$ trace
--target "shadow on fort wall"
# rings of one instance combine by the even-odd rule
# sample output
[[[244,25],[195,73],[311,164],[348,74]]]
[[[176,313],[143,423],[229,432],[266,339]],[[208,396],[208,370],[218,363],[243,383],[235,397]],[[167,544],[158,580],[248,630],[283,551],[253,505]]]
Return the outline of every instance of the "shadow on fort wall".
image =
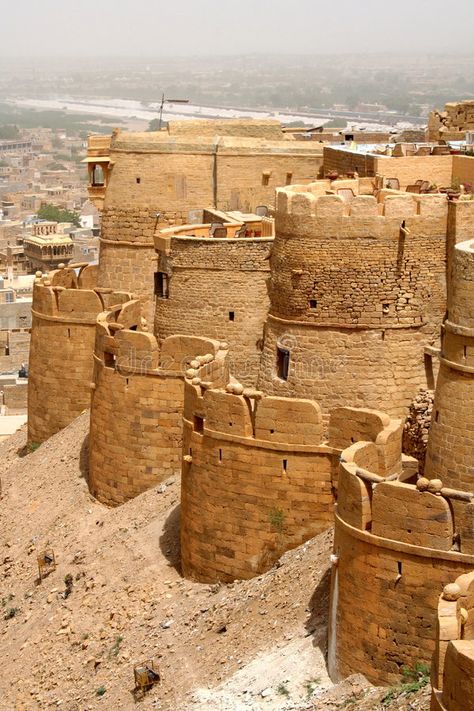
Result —
[[[162,533],[159,539],[159,543],[161,551],[168,561],[169,565],[175,568],[180,575],[182,575],[181,562],[180,531],[180,506],[178,503],[168,516],[164,524]]]
[[[305,624],[307,632],[307,636],[311,636],[314,648],[318,646],[327,660],[328,633],[329,609],[331,574],[330,566],[325,572],[319,583],[313,593],[308,605],[309,611],[309,616]]]
[[[84,438],[81,448],[79,456],[79,466],[82,477],[88,482],[89,470],[89,433]]]

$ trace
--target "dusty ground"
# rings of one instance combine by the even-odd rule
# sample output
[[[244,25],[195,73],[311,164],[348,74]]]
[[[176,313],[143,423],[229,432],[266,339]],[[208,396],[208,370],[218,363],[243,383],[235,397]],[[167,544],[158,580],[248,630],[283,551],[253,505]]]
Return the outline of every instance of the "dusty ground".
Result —
[[[171,480],[117,509],[108,509],[90,498],[85,481],[88,418],[85,414],[34,452],[25,455],[25,432],[20,432],[0,445],[2,491],[0,509],[0,657],[3,669],[0,679],[0,711],[12,711],[61,708],[66,711],[141,709],[224,711],[290,709],[359,709],[369,711],[381,708],[380,700],[386,692],[375,689],[358,676],[334,687],[328,679],[324,659],[331,531],[286,554],[271,571],[253,580],[222,586],[201,585],[184,580],[179,573],[179,480]],[[154,657],[159,662],[162,682],[138,702],[133,695],[133,664]],[[57,556],[57,569],[38,584],[36,555],[51,546]],[[388,709],[429,709],[427,690],[407,701],[398,698]],[[65,598],[65,575],[73,576],[72,594]]]

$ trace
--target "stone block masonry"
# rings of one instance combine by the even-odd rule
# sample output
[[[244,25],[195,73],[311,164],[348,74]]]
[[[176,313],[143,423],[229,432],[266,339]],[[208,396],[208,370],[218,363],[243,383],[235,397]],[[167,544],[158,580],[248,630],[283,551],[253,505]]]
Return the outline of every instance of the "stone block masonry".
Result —
[[[182,422],[182,410],[184,394],[184,374],[192,362],[201,376],[218,385],[227,381],[227,346],[211,339],[175,335],[163,340],[160,347],[155,337],[144,330],[139,300],[125,303],[112,311],[101,313],[97,320],[92,388],[90,431],[89,487],[93,495],[107,505],[116,506],[121,504],[181,470]]]
[[[198,135],[192,126],[174,126],[172,134],[167,132],[127,133],[115,131],[101,157],[96,155],[99,150],[94,140],[90,142],[88,161],[103,160],[104,186],[90,185],[90,194],[103,210],[98,282],[101,287],[127,289],[140,296],[144,305],[144,315],[151,322],[153,315],[153,264],[157,262],[153,250],[153,235],[157,229],[188,223],[190,212],[209,207],[225,210],[253,211],[259,205],[273,205],[275,187],[294,181],[310,181],[317,177],[322,163],[322,149],[317,146],[310,146],[284,138],[282,133],[276,132],[274,122],[257,126],[243,122],[233,122],[232,136],[226,136],[226,126],[212,123],[212,135],[208,131]]]
[[[449,277],[449,291],[447,317],[443,323],[440,369],[436,387],[426,459],[425,473],[428,478],[441,479],[446,485],[469,491],[474,491],[474,471],[472,463],[472,454],[474,447],[474,240],[469,240],[456,245],[453,250],[453,257]],[[468,203],[474,218],[474,203]]]
[[[474,556],[470,553],[472,533],[456,543],[455,533],[460,527],[470,505],[468,500],[460,501],[461,492],[443,487],[443,483],[419,479],[416,485],[393,481],[379,474],[370,445],[359,442],[343,451],[341,457],[332,578],[329,643],[329,670],[334,682],[354,673],[362,673],[374,684],[391,684],[399,682],[402,666],[412,667],[419,662],[429,663],[435,648],[436,615],[437,601],[446,579],[473,568]],[[453,511],[452,501],[463,507],[456,515]]]
[[[263,340],[263,328],[269,305],[268,291],[269,259],[273,238],[259,237],[225,238],[195,237],[178,234],[183,228],[162,230],[157,236],[158,276],[166,277],[167,287],[156,297],[155,322],[155,333],[159,340],[175,333],[202,335],[227,341],[230,347],[229,358],[231,371],[239,381],[248,386],[255,386],[257,377]]]
[[[337,481],[338,462],[341,448],[324,439],[322,414],[318,404],[312,400],[269,397],[234,382],[229,383],[226,390],[215,389],[198,377],[186,380],[185,394],[181,515],[181,544],[183,573],[202,582],[230,581],[240,578],[249,578],[264,572],[287,550],[297,546],[331,526]],[[401,466],[400,453],[401,423],[375,412],[348,408],[334,416],[345,421],[345,434],[349,443],[358,431],[374,443],[374,450],[391,473],[399,471]],[[398,441],[398,447],[393,448],[392,437]]]
[[[336,194],[340,181],[321,181],[305,186],[293,186],[277,191],[276,234],[271,260],[270,307],[266,327],[258,387],[269,394],[292,397],[315,396],[326,411],[345,404],[377,408],[396,416],[404,415],[419,389],[432,383],[432,365],[426,358],[425,347],[438,345],[440,323],[446,308],[446,246],[448,231],[448,213],[461,209],[462,203],[449,205],[444,195],[416,195],[384,190],[376,196],[359,193],[360,181],[342,181],[344,190],[351,187],[355,197],[348,202]],[[279,373],[279,353],[288,351],[287,373]]]
[[[34,283],[32,313],[32,327],[29,366],[28,397],[28,440],[31,445],[41,443],[66,426],[90,405],[90,384],[93,366],[92,353],[94,345],[96,317],[107,306],[130,298],[129,294],[96,288],[97,266],[81,266],[77,277],[75,270],[70,268],[57,270],[44,277],[38,273]]]

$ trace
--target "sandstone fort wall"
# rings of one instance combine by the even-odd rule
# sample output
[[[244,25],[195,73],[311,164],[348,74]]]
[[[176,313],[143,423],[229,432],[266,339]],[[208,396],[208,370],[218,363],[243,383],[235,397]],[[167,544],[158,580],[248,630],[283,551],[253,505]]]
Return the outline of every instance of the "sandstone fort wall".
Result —
[[[260,359],[263,336],[263,328],[269,305],[267,282],[269,275],[269,255],[274,238],[201,238],[185,236],[175,236],[171,229],[160,232],[158,256],[158,271],[166,275],[167,287],[163,295],[156,294],[155,333],[159,339],[178,333],[193,335],[202,335],[227,341],[230,347],[229,362],[232,373],[245,385],[255,385]]]
[[[78,278],[73,269],[61,269],[53,272],[47,277],[36,277],[34,286],[32,310],[33,320],[30,349],[28,393],[28,442],[41,443],[67,425],[84,410],[88,408],[90,403],[89,385],[92,373],[92,353],[94,344],[96,316],[104,309],[105,304],[118,303],[128,296],[122,293],[103,291],[95,288],[97,269],[94,265],[81,268]]]
[[[427,478],[441,479],[446,485],[469,491],[473,490],[473,474],[471,457],[474,445],[474,247],[473,240],[456,244],[449,277],[450,281],[447,316],[443,326],[439,376],[437,382],[425,468]],[[474,214],[474,204],[468,203],[472,214]]]
[[[324,194],[326,187],[322,180],[313,186],[296,186],[278,191],[276,234],[271,261],[270,306],[258,385],[264,391],[278,396],[316,397],[325,411],[341,405],[368,406],[397,415],[404,414],[415,393],[433,377],[424,355],[424,348],[438,342],[438,327],[445,310],[446,239],[448,208],[446,197],[437,195],[418,196],[383,190],[378,198],[359,194],[349,203],[336,194]],[[278,350],[281,346],[289,351],[289,369],[287,379],[278,376]],[[352,181],[343,181],[346,188]],[[337,180],[331,187],[337,189]]]
[[[472,569],[472,532],[466,531],[456,543],[455,532],[463,529],[463,523],[471,507],[470,498],[462,499],[462,492],[444,488],[441,482],[428,491],[429,480],[420,479],[417,486],[396,481],[378,479],[370,444],[358,443],[343,452],[341,458],[332,579],[329,643],[329,661],[331,678],[339,679],[356,672],[364,674],[374,684],[389,684],[398,681],[403,666],[412,667],[419,662],[429,662],[435,648],[436,616],[438,598],[447,578]],[[452,504],[454,500],[461,506],[455,514]]]
[[[165,132],[138,134],[123,134],[117,131],[112,137],[106,170],[106,188],[96,188],[104,193],[99,275],[98,282],[100,286],[129,289],[143,298],[146,318],[152,320],[153,282],[149,278],[154,270],[153,236],[156,230],[167,226],[189,222],[189,213],[207,207],[229,210],[253,211],[260,204],[273,204],[275,187],[295,180],[306,181],[317,177],[322,161],[322,152],[317,146],[307,147],[290,140],[279,141],[253,138],[199,137],[194,135],[171,137]]]
[[[267,397],[253,390],[230,384],[226,392],[210,389],[204,384],[187,381],[185,396],[182,485],[181,536],[182,566],[185,575],[204,582],[227,581],[255,576],[268,569],[285,551],[302,543],[332,525],[335,492],[337,485],[337,464],[341,450],[324,437],[322,413],[317,403],[310,400]],[[401,423],[375,412],[345,408],[332,413],[334,420],[345,424],[341,429],[336,425],[331,429],[339,431],[337,445],[344,439],[347,444],[360,431],[373,440],[375,452],[389,472],[399,471],[400,464]]]
[[[204,362],[198,362],[197,372],[218,385],[227,380],[226,350],[221,348],[219,342],[187,336],[171,336],[163,341],[160,348],[155,336],[140,330],[141,312],[139,301],[131,301],[114,310],[100,314],[97,321],[92,389],[90,432],[89,485],[92,494],[102,502],[113,506],[121,504],[181,470],[183,383],[185,370],[196,357]]]
[[[448,583],[439,598],[437,614],[436,645],[431,672],[432,696],[431,711],[473,711],[474,707],[474,572],[459,576],[454,583]]]

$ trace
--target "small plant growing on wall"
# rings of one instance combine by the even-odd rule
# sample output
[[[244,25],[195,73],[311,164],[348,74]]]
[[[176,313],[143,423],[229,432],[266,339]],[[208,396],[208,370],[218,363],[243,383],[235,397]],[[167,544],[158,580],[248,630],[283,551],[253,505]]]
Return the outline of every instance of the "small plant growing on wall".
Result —
[[[395,699],[401,696],[407,696],[423,688],[429,683],[430,677],[430,667],[426,664],[417,662],[413,667],[402,667],[402,680],[400,684],[390,688],[382,700],[382,707],[384,708],[388,705]]]
[[[273,529],[279,533],[283,533],[284,523],[284,514],[282,510],[275,508],[270,510],[268,517],[271,525]]]

